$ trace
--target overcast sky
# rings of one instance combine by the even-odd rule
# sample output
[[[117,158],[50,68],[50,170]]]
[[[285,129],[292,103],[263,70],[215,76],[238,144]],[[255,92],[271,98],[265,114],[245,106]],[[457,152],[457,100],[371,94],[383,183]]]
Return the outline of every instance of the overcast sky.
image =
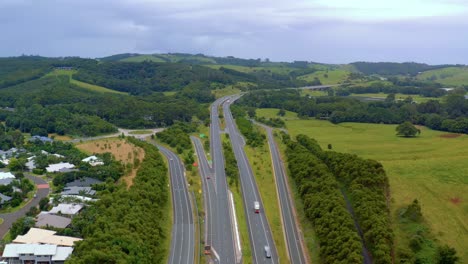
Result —
[[[27,55],[101,57],[119,53],[160,53],[173,52],[196,53],[219,56],[233,56],[245,58],[266,58],[277,61],[304,60],[331,63],[346,63],[356,61],[415,61],[433,64],[452,63],[468,64],[468,0],[168,0],[0,0],[0,56]]]

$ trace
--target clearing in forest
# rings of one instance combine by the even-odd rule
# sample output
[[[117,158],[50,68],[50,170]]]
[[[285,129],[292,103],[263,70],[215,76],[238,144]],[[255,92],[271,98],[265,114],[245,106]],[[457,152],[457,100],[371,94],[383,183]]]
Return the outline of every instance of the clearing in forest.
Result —
[[[145,153],[143,149],[132,144],[123,139],[112,138],[104,139],[77,144],[77,147],[81,150],[89,154],[98,154],[103,153],[110,152],[116,160],[121,161],[126,167],[126,171],[125,175],[120,179],[125,182],[128,187],[132,185],[138,169],[145,156]]]

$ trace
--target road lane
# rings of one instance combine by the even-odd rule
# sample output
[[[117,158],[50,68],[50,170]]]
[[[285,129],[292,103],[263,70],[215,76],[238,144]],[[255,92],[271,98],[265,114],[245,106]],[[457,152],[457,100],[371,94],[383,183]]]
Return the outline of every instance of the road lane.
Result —
[[[230,212],[229,208],[228,191],[227,179],[226,179],[224,159],[220,135],[220,125],[218,107],[226,100],[226,96],[222,98],[218,99],[211,105],[210,118],[211,116],[210,137],[210,141],[211,153],[214,175],[211,180],[214,184],[216,195],[216,204],[214,205],[213,224],[212,247],[220,258],[216,260],[218,263],[227,264],[231,264],[236,263],[236,259],[234,237]]]
[[[168,160],[171,184],[174,220],[171,240],[171,249],[168,264],[190,264],[194,263],[195,234],[193,214],[192,206],[185,176],[184,167],[178,156],[166,148],[158,145],[157,146]]]
[[[264,125],[260,125],[265,128],[267,132],[268,140],[274,172],[279,198],[281,209],[281,211],[288,250],[290,262],[294,264],[300,264],[307,263],[301,237],[298,228],[296,216],[290,192],[289,191],[287,180],[287,175],[285,172],[285,168],[280,156],[278,148],[273,136],[272,128]]]
[[[251,167],[248,161],[244,150],[245,142],[238,130],[230,111],[230,105],[240,96],[231,96],[223,106],[223,111],[226,124],[226,129],[230,136],[232,147],[238,164],[245,211],[249,233],[249,238],[251,243],[253,259],[254,263],[279,263],[276,248],[271,233],[270,228],[263,209],[263,205],[254,177]],[[256,214],[253,209],[255,200],[260,203],[260,214]],[[271,251],[271,258],[266,258],[264,249],[265,245],[269,247]]]

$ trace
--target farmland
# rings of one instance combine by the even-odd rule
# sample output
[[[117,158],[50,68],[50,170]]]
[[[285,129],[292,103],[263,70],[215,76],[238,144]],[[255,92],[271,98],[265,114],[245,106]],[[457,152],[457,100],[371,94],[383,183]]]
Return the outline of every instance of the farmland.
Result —
[[[443,243],[455,247],[464,261],[468,260],[468,253],[464,247],[468,242],[468,224],[465,219],[468,219],[468,182],[466,161],[468,157],[468,137],[463,135],[440,132],[421,127],[421,136],[414,138],[402,138],[395,135],[395,125],[368,124],[362,123],[343,123],[335,125],[327,121],[294,119],[289,112],[286,119],[286,126],[292,136],[299,134],[306,134],[316,139],[325,150],[328,144],[332,145],[333,150],[356,154],[362,157],[378,160],[383,164],[390,181],[392,202],[391,209],[395,223],[399,210],[417,198],[421,204],[423,215],[433,234]],[[260,109],[256,112],[259,116],[272,117],[276,116],[278,109]],[[396,243],[404,243],[404,236],[396,225]]]
[[[417,78],[421,80],[433,80],[447,86],[457,86],[468,85],[468,67],[448,67],[435,70],[426,71],[418,75]]]
[[[328,71],[317,71],[313,73],[301,76],[298,78],[308,81],[312,81],[315,79],[313,78],[318,78],[322,84],[337,84],[342,82],[348,78],[349,72],[344,70],[332,70]]]

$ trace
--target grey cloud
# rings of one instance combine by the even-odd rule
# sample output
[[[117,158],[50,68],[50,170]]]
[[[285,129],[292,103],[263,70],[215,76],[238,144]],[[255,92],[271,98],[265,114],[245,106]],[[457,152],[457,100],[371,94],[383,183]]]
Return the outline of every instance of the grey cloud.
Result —
[[[62,1],[44,0],[40,1],[26,0],[19,1],[3,0],[0,4],[0,56],[11,56],[23,54],[38,54],[46,56],[72,56],[97,57],[126,52],[186,52],[222,56],[231,55],[252,58],[269,58],[273,60],[305,60],[335,63],[343,63],[360,60],[381,61],[419,61],[431,63],[467,63],[468,51],[464,44],[468,39],[468,21],[460,17],[435,17],[389,21],[369,21],[328,15],[335,10],[322,6],[313,4],[309,1],[274,1],[258,0],[221,1],[207,0],[194,1],[144,0],[100,0]]]

